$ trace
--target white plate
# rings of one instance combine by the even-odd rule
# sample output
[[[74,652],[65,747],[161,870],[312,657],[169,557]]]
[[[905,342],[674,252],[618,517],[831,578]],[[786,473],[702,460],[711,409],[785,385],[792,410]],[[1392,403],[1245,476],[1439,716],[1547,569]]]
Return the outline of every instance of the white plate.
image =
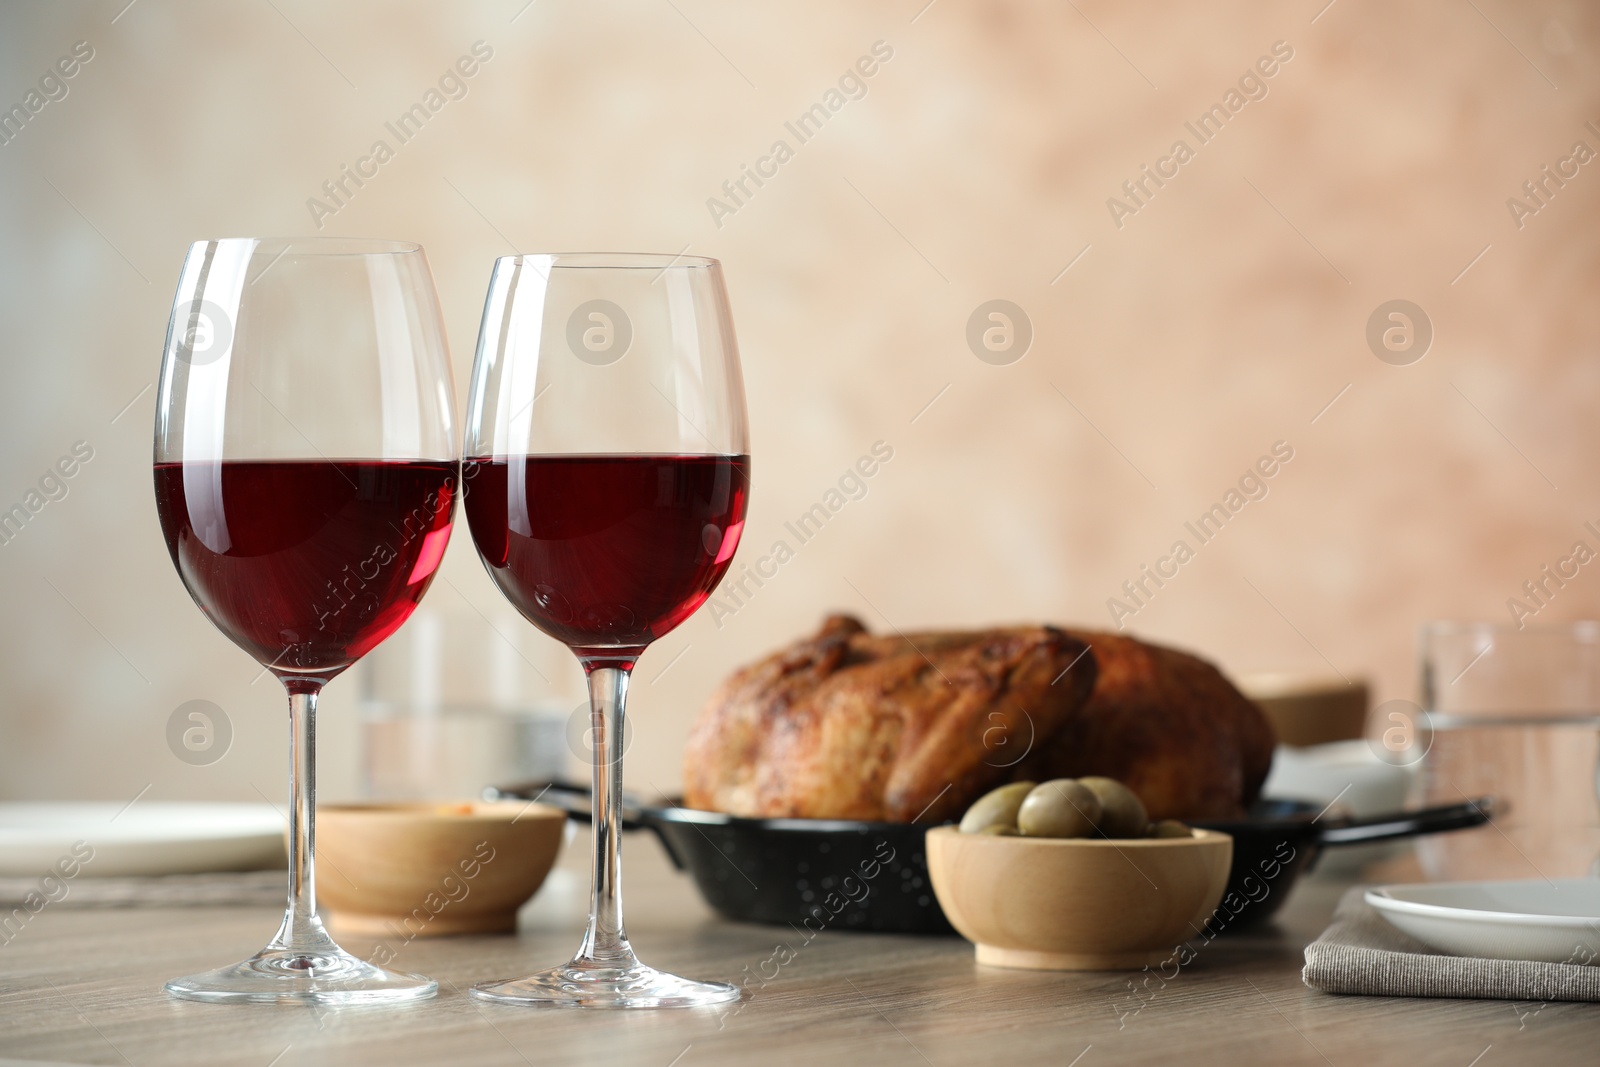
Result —
[[[1456,955],[1563,963],[1600,962],[1600,878],[1446,883],[1384,886],[1366,891],[1365,900],[1397,928],[1432,947]]]
[[[52,870],[60,859],[77,857],[81,867],[77,876],[128,876],[256,869],[284,864],[284,820],[270,804],[194,803],[139,801],[130,806],[117,802],[0,803],[0,877],[39,877]],[[82,861],[85,849],[92,849],[92,858]]]

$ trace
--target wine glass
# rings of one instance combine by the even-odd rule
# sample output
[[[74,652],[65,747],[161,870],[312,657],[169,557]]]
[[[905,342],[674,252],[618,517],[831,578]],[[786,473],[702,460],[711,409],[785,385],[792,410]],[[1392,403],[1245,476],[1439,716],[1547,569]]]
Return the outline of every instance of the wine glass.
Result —
[[[384,1002],[431,997],[438,985],[426,977],[388,972],[344,952],[328,935],[316,913],[314,861],[315,709],[322,686],[399,628],[427,589],[448,541],[460,473],[452,425],[452,386],[437,297],[423,251],[417,244],[330,238],[238,239],[196,242],[184,262],[170,321],[157,403],[154,474],[157,508],[173,562],[193,598],[213,624],[278,678],[289,694],[290,777],[288,906],[281,927],[267,947],[245,962],[168,982],[172,996],[203,1001]]]
[[[485,1000],[612,1007],[655,1007],[715,1004],[739,998],[737,987],[661,973],[639,962],[623,929],[619,842],[625,700],[631,670],[647,646],[686,620],[709,596],[730,564],[743,527],[749,479],[748,434],[740,366],[720,265],[711,258],[643,254],[545,254],[500,258],[491,277],[473,373],[463,460],[463,504],[475,545],[494,582],[529,621],[573,650],[588,678],[594,751],[593,879],[588,932],[571,962],[524,978],[479,985],[472,994]]]

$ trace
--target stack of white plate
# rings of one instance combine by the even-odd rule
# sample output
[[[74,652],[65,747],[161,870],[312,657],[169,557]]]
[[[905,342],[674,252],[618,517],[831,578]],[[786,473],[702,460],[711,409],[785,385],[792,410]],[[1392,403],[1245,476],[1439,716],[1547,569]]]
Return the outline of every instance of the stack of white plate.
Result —
[[[269,804],[156,802],[140,800],[132,804],[91,802],[0,802],[0,877],[39,877],[53,870],[63,858],[80,860],[79,876],[91,877],[151,875],[260,869],[284,863],[285,818]],[[82,862],[86,847],[92,850],[92,859]]]

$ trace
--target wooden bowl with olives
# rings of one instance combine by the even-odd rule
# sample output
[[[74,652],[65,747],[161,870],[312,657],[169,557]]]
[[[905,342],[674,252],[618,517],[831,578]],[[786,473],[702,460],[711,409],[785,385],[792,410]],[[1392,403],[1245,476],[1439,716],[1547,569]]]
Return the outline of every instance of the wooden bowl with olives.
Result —
[[[1165,821],[1151,825],[1137,796],[1111,779],[1063,779],[1039,784],[1014,782],[979,799],[958,826],[929,829],[926,841],[929,874],[937,899],[953,927],[976,946],[976,960],[984,965],[1047,970],[1132,970],[1168,959],[1178,945],[1199,935],[1227,887],[1233,843],[1228,835]]]

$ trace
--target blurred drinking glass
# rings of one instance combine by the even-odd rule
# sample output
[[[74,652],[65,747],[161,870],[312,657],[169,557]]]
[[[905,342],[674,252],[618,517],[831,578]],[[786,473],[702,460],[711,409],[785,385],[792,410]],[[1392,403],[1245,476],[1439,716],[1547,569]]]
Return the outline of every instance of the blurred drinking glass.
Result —
[[[1437,622],[1424,625],[1420,637],[1421,693],[1431,744],[1422,762],[1421,788],[1427,804],[1457,803],[1489,794],[1509,808],[1490,825],[1474,831],[1425,837],[1418,841],[1418,857],[1430,878],[1452,880],[1551,878],[1594,874],[1600,853],[1600,807],[1597,803],[1597,771],[1600,767],[1600,623],[1588,621],[1562,625],[1516,627],[1506,624]]]
[[[382,801],[473,799],[486,787],[565,778],[580,756],[588,762],[580,743],[588,728],[588,703],[572,687],[553,684],[565,680],[549,652],[566,653],[557,646],[531,647],[526,626],[512,611],[503,622],[480,616],[448,588],[441,597],[419,607],[405,628],[367,657],[360,666],[362,686],[362,763],[365,794]]]

